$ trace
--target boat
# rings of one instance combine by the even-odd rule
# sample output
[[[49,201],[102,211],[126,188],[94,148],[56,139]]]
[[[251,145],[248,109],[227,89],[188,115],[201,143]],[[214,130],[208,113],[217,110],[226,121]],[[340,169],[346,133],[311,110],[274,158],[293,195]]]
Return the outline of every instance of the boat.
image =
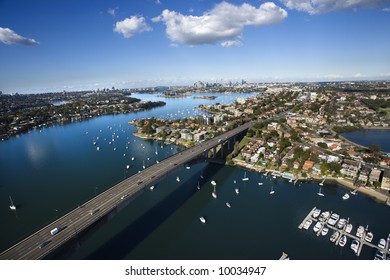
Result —
[[[357,189],[356,189],[352,191],[349,192],[353,195],[357,195]]]
[[[263,183],[259,182],[258,185],[263,185]]]
[[[229,202],[226,202],[226,206],[230,208],[231,208],[231,206]]]
[[[342,218],[338,221],[337,226],[337,228],[342,229],[344,228],[347,222],[347,220],[343,218]]]
[[[129,169],[130,167],[130,165],[128,165],[127,164],[126,169]]]
[[[121,197],[122,200],[128,196],[128,194],[126,194],[122,196]]]
[[[202,223],[206,223],[206,221],[205,217],[202,216],[199,218]]]
[[[322,222],[326,222],[330,215],[330,212],[329,211],[325,211],[323,212],[322,212],[319,218],[320,221]]]
[[[348,198],[350,197],[348,193],[345,193],[342,198],[344,200],[350,199]]]
[[[321,186],[319,189],[319,193],[318,191],[317,195],[322,196],[324,196],[323,192],[322,194],[321,191]]]
[[[155,154],[158,155],[157,147],[156,146]]]
[[[100,149],[100,147],[96,147],[96,150],[99,151]]]
[[[346,234],[347,233],[351,233],[352,229],[353,229],[353,225],[349,223],[347,223],[347,225],[345,229]]]
[[[321,222],[318,221],[313,228],[313,231],[317,233],[321,228],[322,226]]]
[[[216,186],[216,182],[214,181],[215,180],[211,181],[211,184],[214,186]]]
[[[240,189],[236,188],[235,189],[236,194],[239,194],[239,190]]]
[[[216,199],[217,198],[217,194],[214,190],[212,193],[212,196]]]
[[[330,238],[330,240],[332,243],[336,242],[336,241],[338,238],[340,234],[338,231],[334,231],[334,232]]]
[[[363,226],[359,226],[356,233],[356,236],[360,238],[362,237],[365,230]]]
[[[375,254],[374,260],[385,260],[385,255],[382,251],[378,250],[377,250]]]
[[[144,160],[143,161],[143,166],[142,166],[144,170],[146,168]]]
[[[328,234],[329,230],[329,228],[325,226],[324,226],[321,232],[322,237],[323,236],[326,236]]]
[[[177,175],[176,181],[179,182],[180,182],[180,179]]]
[[[186,169],[189,170],[190,168],[190,166],[186,166]]]
[[[133,162],[135,158],[133,157],[131,159]]]
[[[347,242],[347,238],[346,235],[342,235],[340,239],[339,244],[342,248],[343,247],[345,246]]]
[[[386,245],[386,242],[384,238],[381,238],[379,241],[378,246],[379,248],[384,249]]]
[[[358,240],[354,239],[353,238],[351,245],[351,247],[350,247],[355,253],[356,254],[358,253],[359,245],[360,247],[360,242]]]
[[[289,260],[289,257],[287,253],[283,252],[282,255],[279,260]]]
[[[273,189],[273,185],[271,188],[270,194],[274,194],[275,192]]]
[[[10,204],[9,208],[12,210],[16,210],[16,207],[13,202],[11,196],[9,196],[10,200]]]
[[[320,209],[316,208],[313,213],[312,216],[314,218],[316,218],[320,215],[321,211]]]
[[[308,219],[303,226],[303,227],[306,231],[311,225],[313,221],[314,220]]]
[[[328,219],[328,224],[332,226],[336,226],[335,225],[339,219],[339,215],[335,213],[332,213],[329,220]]]
[[[244,174],[244,178],[243,176],[242,181],[248,181],[249,179],[246,175],[246,171]]]
[[[197,189],[200,190],[200,185],[198,180],[198,182]]]
[[[154,190],[154,186],[155,187],[153,184],[151,187],[150,185],[150,190]]]
[[[367,232],[366,236],[365,237],[365,241],[370,242],[372,242],[373,237],[373,233],[371,232]]]

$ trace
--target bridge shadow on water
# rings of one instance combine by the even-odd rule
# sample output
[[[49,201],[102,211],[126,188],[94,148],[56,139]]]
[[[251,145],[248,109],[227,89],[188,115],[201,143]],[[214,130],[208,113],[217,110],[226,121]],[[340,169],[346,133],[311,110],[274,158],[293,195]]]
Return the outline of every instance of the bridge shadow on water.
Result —
[[[223,165],[213,164],[207,164],[205,168],[195,174],[182,183],[179,187],[169,194],[161,201],[154,206],[136,220],[121,231],[92,253],[86,257],[86,259],[99,260],[116,260],[123,259],[172,214],[187,200],[197,191],[196,187],[201,176],[203,177],[202,181],[210,179],[217,170],[223,167]],[[84,235],[85,236],[79,238],[78,247],[73,244],[73,248],[67,247],[70,251],[78,250],[82,242],[80,242],[81,238],[87,241],[88,237]],[[100,225],[96,225],[96,229],[90,229],[94,232],[87,234],[90,236],[102,226],[102,221]],[[62,258],[70,253],[63,251],[62,254],[56,256],[56,258]],[[104,224],[105,224],[111,219],[105,219]]]

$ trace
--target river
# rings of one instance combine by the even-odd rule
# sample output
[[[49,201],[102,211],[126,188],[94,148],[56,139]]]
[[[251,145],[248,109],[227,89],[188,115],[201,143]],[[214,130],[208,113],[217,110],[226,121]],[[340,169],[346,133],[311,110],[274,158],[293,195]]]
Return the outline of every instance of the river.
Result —
[[[307,231],[297,229],[300,222],[314,206],[339,213],[343,217],[349,217],[355,231],[358,225],[368,226],[374,234],[374,244],[382,237],[386,237],[390,231],[390,225],[383,219],[390,216],[390,208],[360,194],[344,202],[341,197],[347,190],[333,184],[326,184],[322,189],[324,197],[317,196],[318,183],[312,182],[294,184],[282,179],[275,179],[247,171],[249,181],[241,181],[245,170],[205,162],[178,170],[156,185],[154,190],[145,191],[89,237],[79,241],[78,246],[58,257],[68,259],[278,259],[284,250],[293,259],[372,259],[375,251],[364,245],[361,257],[356,257],[349,247],[350,239],[344,249],[329,242],[330,233],[327,237],[316,237],[311,228]],[[211,94],[218,96],[215,100],[195,99],[191,97],[169,99],[148,94],[133,95],[141,99],[167,101],[166,106],[148,111],[119,115],[105,116],[62,126],[55,126],[27,133],[0,143],[0,206],[0,225],[4,230],[0,231],[0,251],[5,249],[30,233],[123,179],[141,170],[143,163],[147,166],[170,155],[178,152],[181,148],[152,141],[144,141],[133,136],[134,128],[127,123],[133,119],[149,117],[184,117],[203,113],[193,108],[200,104],[229,103],[240,97],[254,96],[252,94]],[[217,200],[211,196],[212,189],[211,180],[217,181]],[[9,194],[17,205],[17,212],[9,209]],[[207,223],[203,224],[199,221],[199,216],[206,216]],[[182,177],[180,184],[175,180],[176,176]],[[241,190],[238,195],[233,191],[237,187]],[[272,185],[275,193],[269,194]],[[231,209],[226,206],[226,202],[231,203]]]

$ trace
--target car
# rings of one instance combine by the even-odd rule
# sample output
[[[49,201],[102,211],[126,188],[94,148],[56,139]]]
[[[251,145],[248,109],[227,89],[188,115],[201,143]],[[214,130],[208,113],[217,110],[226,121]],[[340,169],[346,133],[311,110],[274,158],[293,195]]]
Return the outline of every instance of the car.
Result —
[[[41,249],[42,249],[51,242],[47,240],[46,240],[44,241],[40,244],[39,244],[38,248]]]

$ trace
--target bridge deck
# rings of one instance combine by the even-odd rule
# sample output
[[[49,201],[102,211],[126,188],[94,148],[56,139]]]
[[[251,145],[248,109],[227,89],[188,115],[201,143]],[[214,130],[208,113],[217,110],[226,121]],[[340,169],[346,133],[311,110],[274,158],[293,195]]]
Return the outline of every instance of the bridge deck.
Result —
[[[256,122],[248,122],[230,131],[204,142],[166,159],[124,180],[98,195],[82,205],[73,210],[14,245],[0,254],[0,259],[40,259],[48,255],[73,238],[79,233],[89,227],[116,208],[117,206],[133,196],[143,189],[155,183],[166,175],[178,168],[195,159],[205,152],[229,140],[233,137],[251,127]],[[50,231],[55,228],[61,228],[60,232],[52,236]],[[48,242],[41,250],[38,245],[45,241]]]

